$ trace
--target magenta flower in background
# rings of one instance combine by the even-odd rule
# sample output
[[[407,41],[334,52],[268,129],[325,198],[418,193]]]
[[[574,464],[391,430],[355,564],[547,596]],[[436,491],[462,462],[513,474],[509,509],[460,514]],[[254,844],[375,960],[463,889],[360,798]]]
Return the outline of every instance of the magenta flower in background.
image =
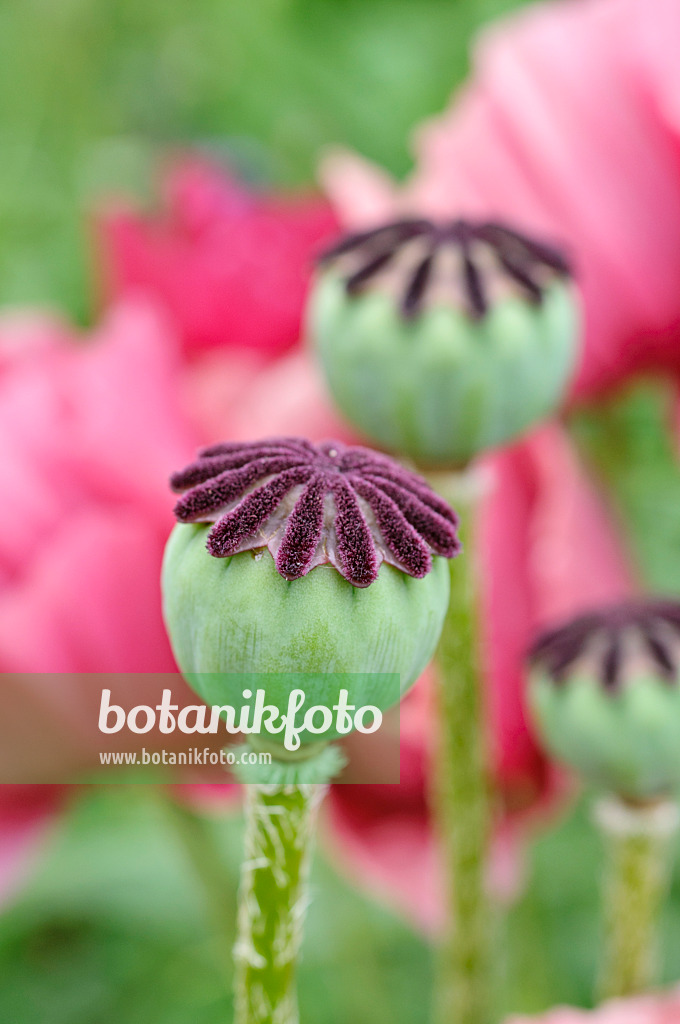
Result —
[[[499,217],[537,234],[566,243],[582,286],[586,315],[585,353],[574,391],[587,398],[644,369],[680,370],[680,111],[676,44],[680,34],[680,6],[672,0],[564,0],[533,6],[484,32],[476,43],[471,81],[454,99],[449,110],[422,126],[415,138],[416,167],[411,178],[399,190],[382,173],[356,157],[340,154],[328,156],[321,175],[343,221],[352,227],[394,217],[395,208],[419,214]]]
[[[521,1017],[513,1017],[507,1020],[505,1024],[676,1024],[680,1019],[680,988],[664,993],[654,994],[626,1000],[614,1000],[593,1011],[587,1011],[564,1007],[554,1009],[541,1016]]]
[[[187,352],[194,354],[207,349],[228,348],[251,350],[261,358],[279,356],[299,341],[301,316],[314,256],[338,228],[327,201],[309,196],[289,197],[249,190],[230,174],[203,160],[187,158],[171,170],[164,182],[164,207],[160,216],[148,216],[122,207],[101,217],[98,234],[103,265],[105,295],[118,296],[137,290],[145,291],[167,310]]]
[[[42,314],[6,315],[0,322],[0,460],[3,466],[5,499],[0,510],[0,672],[56,673],[53,687],[38,686],[16,694],[16,705],[31,713],[31,743],[7,737],[2,750],[4,769],[55,772],[58,777],[92,763],[92,729],[83,719],[77,672],[174,672],[174,663],[162,622],[158,583],[162,552],[173,518],[166,499],[166,479],[173,466],[193,452],[198,438],[179,409],[179,348],[162,315],[143,302],[127,302],[114,309],[88,338],[82,338],[57,319]],[[4,785],[0,787],[0,901],[9,896],[23,878],[67,798],[67,787],[44,785]]]
[[[165,496],[167,473],[194,450],[197,437],[180,412],[178,398],[179,350],[161,314],[144,303],[130,302],[117,307],[86,340],[48,315],[7,316],[0,321],[0,453],[6,490],[0,513],[0,671],[7,673],[56,673],[49,687],[21,676],[5,678],[5,708],[31,728],[5,729],[2,751],[4,777],[63,778],[95,763],[98,748],[85,712],[82,673],[175,671],[175,667],[162,622],[158,583],[163,547],[173,520]],[[0,787],[0,826],[6,851],[42,838],[41,822],[62,806],[65,789],[56,786]]]
[[[87,341],[48,317],[0,321],[0,452],[7,498],[0,509],[0,668],[6,672],[132,672],[173,671],[174,665],[161,619],[158,582],[162,549],[173,520],[165,494],[165,480],[174,466],[193,451],[197,438],[180,412],[177,385],[179,363],[176,343],[162,316],[143,303],[129,303],[114,310]]]

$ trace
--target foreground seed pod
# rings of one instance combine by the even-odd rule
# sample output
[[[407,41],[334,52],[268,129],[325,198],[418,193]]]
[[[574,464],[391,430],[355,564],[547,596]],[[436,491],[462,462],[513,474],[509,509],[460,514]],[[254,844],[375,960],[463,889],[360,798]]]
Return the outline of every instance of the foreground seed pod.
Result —
[[[653,599],[628,603],[580,617],[540,637],[531,650],[530,701],[535,721],[547,747],[556,758],[574,767],[586,780],[626,800],[636,802],[662,798],[680,789],[680,602]]]
[[[317,350],[332,396],[345,416],[369,438],[390,450],[406,454],[422,465],[460,466],[485,449],[506,442],[558,408],[575,367],[579,326],[578,308],[564,257],[556,250],[500,224],[457,221],[439,224],[415,218],[396,222],[344,239],[323,257],[308,309],[307,330]]]
[[[179,522],[168,541],[163,569],[164,616],[178,666],[207,702],[242,707],[243,682],[238,673],[257,674],[247,680],[249,688],[266,688],[267,702],[286,712],[290,690],[299,685],[307,692],[310,704],[334,705],[339,684],[331,674],[355,673],[349,685],[352,702],[386,708],[401,696],[381,674],[399,674],[401,694],[411,686],[433,656],[448,604],[449,578],[446,560],[459,552],[454,512],[422,479],[391,460],[365,449],[329,442],[317,446],[298,438],[278,438],[250,444],[220,444],[202,451],[197,461],[172,477],[172,488],[183,494],[174,511]],[[317,738],[303,733],[303,743]]]

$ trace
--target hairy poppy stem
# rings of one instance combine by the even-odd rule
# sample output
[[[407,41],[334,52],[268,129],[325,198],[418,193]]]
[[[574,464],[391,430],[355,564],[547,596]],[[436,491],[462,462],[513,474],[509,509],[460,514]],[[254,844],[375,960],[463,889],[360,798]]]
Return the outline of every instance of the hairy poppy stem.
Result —
[[[321,784],[287,785],[251,784],[246,786],[246,828],[238,913],[238,935],[234,953],[236,964],[235,987],[235,1024],[297,1024],[298,1014],[295,980],[297,962],[302,939],[304,921],[309,900],[308,881],[317,811],[327,788]]]
[[[670,848],[677,831],[680,818],[677,806],[671,801],[635,806],[610,796],[597,805],[595,818],[606,842],[606,862],[603,892],[604,910],[604,936],[599,984],[599,994],[602,999],[629,996],[643,992],[658,981],[659,953],[657,934],[658,917],[670,884]]]
[[[440,730],[434,788],[434,806],[444,858],[449,905],[447,927],[439,953],[435,1014],[436,1024],[489,1024],[495,999],[492,950],[492,913],[485,885],[491,822],[482,692],[480,682],[474,524],[475,513],[486,482],[475,469],[458,476],[449,476],[439,491],[456,504],[464,550],[462,557],[450,563],[451,598],[438,650],[438,703]]]

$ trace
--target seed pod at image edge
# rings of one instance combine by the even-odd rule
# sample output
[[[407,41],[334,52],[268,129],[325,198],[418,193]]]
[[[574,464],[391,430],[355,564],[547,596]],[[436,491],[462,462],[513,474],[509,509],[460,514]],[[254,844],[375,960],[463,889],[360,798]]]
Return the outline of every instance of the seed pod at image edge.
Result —
[[[532,714],[547,749],[555,758],[573,767],[588,782],[631,803],[654,801],[674,795],[680,788],[680,602],[652,598],[629,602],[583,615],[541,636],[531,649],[529,694]]]

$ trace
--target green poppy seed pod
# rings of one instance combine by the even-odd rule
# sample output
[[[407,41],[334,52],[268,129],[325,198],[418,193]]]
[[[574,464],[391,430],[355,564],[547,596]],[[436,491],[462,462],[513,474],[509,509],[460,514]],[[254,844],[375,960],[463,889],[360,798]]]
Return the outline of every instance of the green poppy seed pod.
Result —
[[[544,634],[531,649],[529,695],[533,718],[549,752],[557,759],[575,768],[588,782],[631,802],[651,801],[670,795],[680,788],[680,602],[653,599],[628,603],[577,618],[567,625]]]
[[[458,221],[439,225],[427,220],[404,220],[348,237],[323,256],[308,308],[307,331],[317,352],[332,395],[341,411],[364,435],[384,448],[407,455],[423,466],[461,466],[486,449],[506,442],[558,409],[575,367],[579,329],[579,309],[564,257],[554,249],[499,224]]]
[[[455,513],[422,479],[389,459],[365,449],[330,441],[318,446],[297,438],[278,438],[250,444],[221,444],[203,451],[197,461],[173,477],[172,486],[183,494],[174,510],[178,521],[166,548],[162,582],[165,621],[179,668],[205,701],[242,708],[245,674],[248,689],[264,688],[267,702],[285,714],[292,689],[304,689],[308,704],[334,707],[341,687],[349,688],[350,703],[387,709],[418,678],[433,655],[448,605],[449,575],[445,560],[459,552]],[[301,743],[319,741],[314,733],[302,733]]]

